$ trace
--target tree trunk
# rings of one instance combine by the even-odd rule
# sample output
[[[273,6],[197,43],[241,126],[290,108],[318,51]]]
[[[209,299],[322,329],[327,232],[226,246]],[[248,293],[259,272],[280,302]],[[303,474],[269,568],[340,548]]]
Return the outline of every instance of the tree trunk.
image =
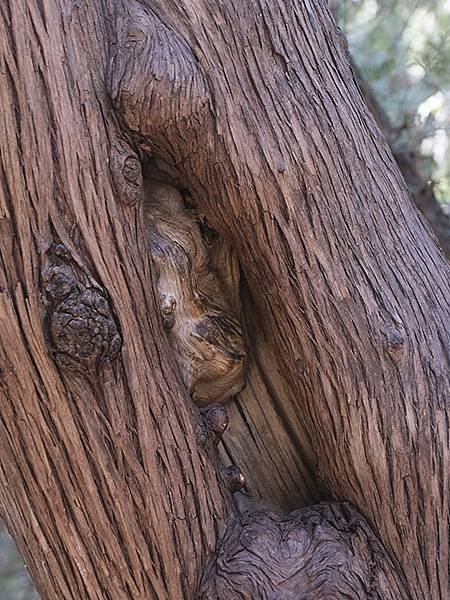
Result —
[[[28,3],[24,1],[1,4],[2,82],[2,158],[0,314],[1,364],[1,508],[8,527],[16,540],[42,598],[188,598],[206,558],[215,546],[218,529],[231,508],[220,490],[214,461],[197,445],[195,430],[199,425],[180,382],[154,305],[150,258],[145,249],[145,228],[138,209],[128,206],[114,175],[131,195],[137,186],[121,176],[120,162],[135,156],[111,109],[105,89],[108,33],[105,9],[100,2],[81,7],[69,2]]]
[[[15,1],[1,5],[2,144],[0,214],[0,474],[0,508],[43,598],[203,598],[447,598],[449,594],[449,267],[411,203],[404,181],[352,78],[345,50],[324,2],[173,0],[124,0],[75,3],[68,0]],[[240,464],[246,483],[236,468],[219,469],[216,446],[227,422],[221,403],[246,383],[229,405],[230,426],[220,449],[223,461]]]

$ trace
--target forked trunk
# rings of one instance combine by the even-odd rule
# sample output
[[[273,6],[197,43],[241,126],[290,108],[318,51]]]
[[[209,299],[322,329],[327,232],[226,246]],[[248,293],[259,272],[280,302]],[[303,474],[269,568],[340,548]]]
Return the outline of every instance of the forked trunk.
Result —
[[[323,1],[101,0],[81,4],[67,0],[13,1],[0,5],[1,78],[0,297],[0,507],[43,599],[148,599],[313,598],[446,599],[449,594],[449,466],[450,269],[410,201],[403,179],[353,80],[343,42]],[[215,447],[227,424],[226,414],[217,404],[247,384],[228,405],[230,424],[219,450],[223,459],[242,468],[220,468]]]

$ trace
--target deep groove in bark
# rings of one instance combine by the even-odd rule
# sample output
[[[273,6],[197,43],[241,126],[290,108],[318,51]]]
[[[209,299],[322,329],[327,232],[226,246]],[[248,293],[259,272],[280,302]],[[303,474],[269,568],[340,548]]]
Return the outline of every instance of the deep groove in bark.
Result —
[[[24,0],[0,6],[0,50],[5,82],[0,88],[3,185],[0,189],[0,474],[0,506],[44,600],[155,598],[159,600],[190,600],[197,592],[223,600],[235,597],[287,598],[323,592],[336,599],[341,589],[394,598],[442,600],[448,596],[449,444],[449,268],[415,213],[395,163],[358,92],[325,1],[207,0],[107,0],[78,3],[42,0],[42,9]],[[270,500],[281,515],[236,492],[236,507],[221,478],[216,442],[223,425],[195,407],[185,389],[195,386],[177,365],[160,314],[157,273],[148,250],[144,179],[139,161],[146,158],[163,170],[179,190],[188,190],[198,210],[238,258],[257,310],[244,310],[252,341],[246,387],[238,395],[243,416],[229,401],[230,429],[223,436],[232,461],[241,467],[251,494]],[[49,357],[44,329],[45,307],[40,287],[40,268],[55,236],[94,278],[93,289],[108,302],[106,324],[115,323],[123,341],[120,350],[102,341],[82,369],[64,370]],[[348,500],[352,506],[333,503],[292,510],[320,500],[319,480],[331,498]],[[225,312],[240,318],[239,293],[230,291]],[[237,469],[223,472],[232,490],[243,483]],[[69,355],[77,355],[77,336],[71,331]],[[309,556],[300,542],[314,542]],[[318,570],[333,578],[315,578]]]
[[[194,402],[200,406],[227,401],[244,387],[247,367],[247,353],[241,324],[239,320],[240,303],[234,307],[229,299],[237,297],[239,286],[239,268],[231,247],[209,228],[198,211],[185,205],[181,192],[171,185],[148,177],[145,182],[145,216],[148,235],[148,246],[157,270],[157,288],[160,300],[161,317],[179,366],[182,378]]]

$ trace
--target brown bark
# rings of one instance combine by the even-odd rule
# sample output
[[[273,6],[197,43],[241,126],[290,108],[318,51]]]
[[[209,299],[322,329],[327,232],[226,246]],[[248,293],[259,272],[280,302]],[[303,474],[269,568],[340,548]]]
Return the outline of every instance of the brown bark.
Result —
[[[214,228],[233,242],[262,318],[260,325],[269,331],[289,387],[295,392],[293,406],[285,406],[285,414],[296,409],[302,414],[315,451],[320,477],[335,497],[350,500],[371,521],[407,577],[412,597],[445,597],[448,591],[448,401],[449,291],[448,266],[411,205],[406,186],[353,81],[343,48],[322,3],[258,3],[257,8],[245,2],[238,9],[224,2],[213,8],[207,1],[196,5],[151,2],[120,21],[117,55],[111,69],[113,99],[129,128],[150,145],[153,152],[192,194]]]
[[[140,190],[122,174],[121,167],[135,154],[118,126],[105,92],[104,76],[107,65],[107,20],[101,3],[35,2],[5,2],[0,6],[2,142],[0,214],[0,387],[1,391],[0,432],[0,509],[24,556],[42,599],[189,598],[205,559],[215,546],[219,525],[230,508],[221,491],[214,459],[198,446],[196,431],[201,426],[182,387],[155,306],[149,253],[144,251],[146,235],[139,208],[126,204]]]
[[[1,478],[0,506],[43,598],[346,598],[446,598],[448,594],[448,511],[449,267],[411,205],[404,182],[353,81],[346,57],[324,2],[195,2],[151,0],[76,4],[64,0],[29,3],[21,0],[1,6],[2,195],[0,201]],[[176,313],[178,304],[164,302],[166,263],[157,258],[144,197],[156,171],[162,180],[190,193],[197,215],[239,259],[243,276],[240,293],[249,360],[247,387],[230,406],[230,432],[225,434],[222,455],[241,465],[250,489],[278,509],[288,510],[327,496],[354,504],[321,504],[283,515],[238,494],[239,516],[219,478],[214,447],[226,424],[222,409],[213,406],[201,416],[188,397],[200,380],[182,351],[180,328],[200,306],[202,318],[211,314],[211,299],[201,298],[203,290],[220,289],[216,309],[236,326],[236,291],[198,281],[195,268],[177,279],[178,298],[189,288],[189,309]],[[202,374],[226,343],[200,329]],[[234,492],[243,483],[239,471],[229,470],[223,479]],[[199,249],[202,231],[189,224],[189,237]],[[203,265],[202,250],[193,257],[192,265]],[[151,163],[144,183],[140,162]],[[216,254],[209,263],[219,282]]]
[[[348,598],[354,600],[378,599],[383,600],[400,600],[410,598],[405,592],[394,567],[365,521],[348,505],[322,503],[283,516],[267,511],[256,511],[243,514],[239,521],[234,521],[227,531],[214,559],[206,569],[198,598],[202,600],[232,599],[279,598],[285,600],[301,600]]]

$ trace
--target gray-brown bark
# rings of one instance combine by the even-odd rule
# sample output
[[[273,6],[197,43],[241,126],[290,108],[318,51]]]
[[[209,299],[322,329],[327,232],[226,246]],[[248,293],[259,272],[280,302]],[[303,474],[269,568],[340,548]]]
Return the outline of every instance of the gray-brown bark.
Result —
[[[238,588],[242,598],[346,597],[429,598],[448,597],[448,478],[449,268],[412,207],[403,180],[353,81],[344,52],[324,2],[239,2],[132,0],[83,4],[45,0],[36,6],[21,0],[1,6],[2,78],[2,193],[0,200],[1,477],[0,506],[44,598],[193,598],[201,578],[200,597],[226,599]],[[188,190],[200,214],[239,258],[243,276],[241,296],[249,356],[247,386],[230,405],[230,427],[221,454],[240,464],[249,488],[285,511],[327,496],[351,502],[355,508],[333,503],[278,516],[250,500],[239,517],[219,477],[214,447],[226,424],[222,409],[214,407],[200,415],[187,394],[183,363],[166,337],[144,206],[145,188],[141,166],[143,160],[181,190]],[[231,470],[223,478],[233,490],[241,486],[240,472]],[[279,548],[290,558],[271,560]],[[226,309],[238,302],[231,290]],[[252,551],[263,540],[259,559]]]
[[[182,386],[164,334],[152,289],[152,271],[143,218],[130,201],[140,188],[130,178],[129,158],[135,154],[118,126],[105,92],[108,35],[102,3],[78,5],[65,1],[35,3],[5,2],[0,6],[1,95],[0,280],[0,438],[0,509],[24,556],[42,599],[171,598],[189,597],[205,559],[215,546],[219,526],[231,509],[219,486],[219,475],[213,457],[198,446],[196,432],[201,425]]]

